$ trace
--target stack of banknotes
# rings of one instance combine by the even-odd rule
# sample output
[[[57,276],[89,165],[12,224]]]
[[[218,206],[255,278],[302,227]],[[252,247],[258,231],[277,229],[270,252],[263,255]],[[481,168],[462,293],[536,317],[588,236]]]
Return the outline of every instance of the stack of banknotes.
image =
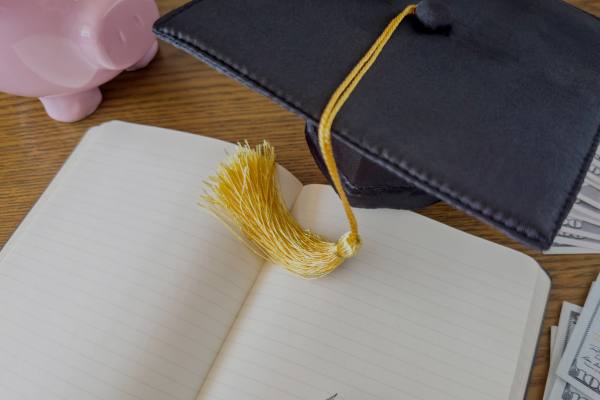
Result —
[[[551,248],[544,253],[549,254],[566,254],[589,253],[600,253],[600,152],[597,150],[586,176],[585,180],[574,205],[558,233]]]
[[[567,302],[563,303],[558,327],[551,327],[551,351],[549,372],[544,394],[544,400],[600,400],[600,283],[598,279],[593,283],[583,308]]]

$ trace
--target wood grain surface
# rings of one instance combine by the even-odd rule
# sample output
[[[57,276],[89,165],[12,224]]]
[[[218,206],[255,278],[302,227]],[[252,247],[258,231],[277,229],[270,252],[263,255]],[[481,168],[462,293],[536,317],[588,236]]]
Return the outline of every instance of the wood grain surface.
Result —
[[[173,47],[161,43],[161,49],[155,61],[144,70],[125,73],[102,87],[105,100],[97,112],[86,120],[70,125],[49,120],[38,100],[0,94],[0,245],[4,244],[56,173],[88,128],[103,122],[115,119],[187,131],[232,141],[247,139],[253,144],[265,138],[277,147],[279,162],[305,183],[325,183],[324,179],[314,163],[304,142],[303,121],[260,95],[256,94]],[[423,210],[422,214],[464,231],[521,251],[535,258],[549,273],[554,282],[527,398],[531,400],[541,399],[547,372],[549,354],[549,326],[557,324],[561,302],[567,301],[582,305],[592,280],[600,271],[600,255],[545,256],[519,245],[494,229],[444,204],[437,204]],[[600,16],[600,0],[573,0],[573,4]],[[162,13],[183,4],[186,0],[158,0]]]

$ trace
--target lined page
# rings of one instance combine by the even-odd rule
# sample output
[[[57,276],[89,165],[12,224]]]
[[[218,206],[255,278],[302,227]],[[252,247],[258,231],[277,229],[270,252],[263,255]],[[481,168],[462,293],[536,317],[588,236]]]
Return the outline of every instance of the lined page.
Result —
[[[543,305],[549,290],[549,280],[538,265],[527,256],[463,233],[413,213],[388,210],[356,210],[364,245],[359,254],[328,276],[318,280],[303,280],[273,265],[265,266],[201,391],[199,400],[325,400],[337,392],[340,400],[396,399],[495,400],[518,399],[523,397],[543,314]],[[348,228],[339,200],[329,187],[311,185],[304,188],[293,211],[303,224],[334,240]]]
[[[231,145],[217,140],[167,130],[117,122],[112,122],[91,130],[0,254],[0,399],[96,400],[194,400],[263,262],[239,243],[220,223],[197,207],[202,181],[211,175]],[[300,189],[300,182],[282,170],[281,180],[287,202],[292,203]]]

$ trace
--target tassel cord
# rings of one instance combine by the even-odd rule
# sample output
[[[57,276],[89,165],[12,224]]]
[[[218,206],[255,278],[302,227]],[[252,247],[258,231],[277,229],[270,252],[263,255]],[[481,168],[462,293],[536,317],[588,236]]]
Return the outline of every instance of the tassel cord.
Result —
[[[352,70],[332,95],[322,114],[318,132],[320,149],[331,178],[342,203],[350,228],[350,232],[342,237],[338,243],[338,251],[354,253],[360,245],[360,237],[358,231],[358,224],[355,216],[343,187],[333,152],[331,137],[331,129],[336,116],[357,86],[372,66],[399,25],[407,16],[415,13],[417,5],[409,5],[392,20],[367,52]],[[347,257],[346,253],[339,256]]]

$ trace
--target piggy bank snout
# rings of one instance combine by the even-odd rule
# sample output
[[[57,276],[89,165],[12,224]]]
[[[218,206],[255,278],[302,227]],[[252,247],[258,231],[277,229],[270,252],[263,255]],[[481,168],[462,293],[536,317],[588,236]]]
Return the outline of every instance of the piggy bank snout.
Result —
[[[160,15],[154,0],[114,0],[106,9],[93,9],[93,15],[86,17],[90,22],[85,29],[81,31],[82,48],[90,62],[102,68],[112,70],[122,70],[128,68],[141,59],[148,50],[156,41],[151,27]]]

